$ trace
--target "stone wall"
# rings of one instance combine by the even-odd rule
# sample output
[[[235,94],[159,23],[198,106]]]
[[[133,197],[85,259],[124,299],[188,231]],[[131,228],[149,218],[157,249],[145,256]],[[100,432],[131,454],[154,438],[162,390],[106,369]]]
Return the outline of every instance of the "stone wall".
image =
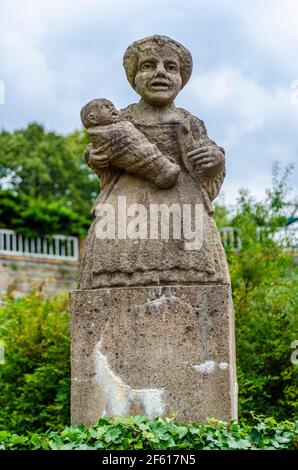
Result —
[[[43,292],[51,294],[61,291],[74,289],[79,272],[79,263],[54,260],[37,259],[25,257],[16,257],[1,255],[0,258],[0,297],[7,291],[16,296],[24,295],[33,289],[42,288]]]

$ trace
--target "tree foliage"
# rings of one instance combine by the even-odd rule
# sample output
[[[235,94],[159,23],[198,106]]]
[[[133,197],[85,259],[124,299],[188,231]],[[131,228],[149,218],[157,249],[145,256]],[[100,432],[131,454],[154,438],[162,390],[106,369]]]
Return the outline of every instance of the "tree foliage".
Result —
[[[48,132],[40,125],[36,123],[31,123],[26,128],[12,132],[4,131],[0,132],[0,186],[11,191],[11,199],[17,195],[24,211],[42,211],[47,214],[48,218],[57,217],[60,213],[62,220],[65,215],[63,208],[68,209],[68,223],[71,219],[70,212],[73,212],[76,223],[82,218],[82,230],[85,230],[86,219],[90,213],[90,209],[99,189],[98,180],[90,171],[83,158],[83,154],[88,141],[86,134],[82,132],[76,132],[66,136],[59,135],[53,132]],[[55,223],[48,225],[47,233],[56,233],[50,230],[56,230]],[[15,217],[10,223],[8,227],[14,229]],[[68,224],[67,230],[74,233]],[[19,227],[20,215],[16,227]],[[27,221],[25,217],[23,227]]]
[[[297,314],[298,296],[298,270],[295,258],[283,250],[282,241],[275,241],[274,236],[285,223],[287,217],[290,192],[288,184],[289,167],[282,176],[277,165],[274,170],[272,188],[268,190],[266,200],[258,203],[247,191],[242,191],[231,223],[240,235],[242,246],[239,252],[228,251],[228,259],[231,276],[236,322],[237,360],[237,371],[239,387],[240,416],[249,418],[251,410],[281,419],[298,418],[298,366],[292,363],[290,359],[293,351],[291,343],[298,338],[298,318]]]
[[[8,190],[0,190],[0,228],[11,228],[27,237],[35,237],[54,234],[72,235],[76,235],[84,237],[90,225],[90,221],[88,217],[75,211],[68,207],[60,200],[47,201],[40,197],[34,198],[21,194],[16,194]]]

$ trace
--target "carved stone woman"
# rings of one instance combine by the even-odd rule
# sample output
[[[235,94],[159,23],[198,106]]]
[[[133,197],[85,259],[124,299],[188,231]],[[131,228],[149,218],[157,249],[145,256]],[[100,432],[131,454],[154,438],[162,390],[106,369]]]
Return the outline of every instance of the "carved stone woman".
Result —
[[[225,256],[213,218],[212,202],[219,193],[225,175],[224,150],[208,137],[204,123],[186,110],[174,107],[174,99],[190,78],[192,67],[191,53],[179,43],[165,36],[153,36],[135,42],[125,51],[124,66],[130,84],[142,98],[138,103],[121,110],[120,119],[129,121],[170,160],[181,166],[177,182],[169,189],[161,189],[142,178],[112,165],[113,155],[109,146],[87,149],[86,162],[101,179],[102,190],[94,205],[93,212],[95,216],[87,237],[78,288],[72,295],[72,420],[91,424],[103,415],[147,414],[151,416],[177,414],[177,419],[182,421],[203,420],[208,416],[228,420],[237,416],[236,397],[233,315],[228,272]],[[125,237],[118,225],[123,223],[124,213],[133,204],[146,209],[149,215],[152,205],[163,204],[167,207],[201,207],[200,225],[194,229],[201,232],[202,243],[194,249],[185,249],[189,236],[184,231],[182,237],[175,237],[172,230],[169,237]],[[102,216],[100,208],[104,203],[114,207],[118,228],[115,238],[102,239],[97,232],[97,225]]]
[[[103,202],[113,204],[118,211],[118,196],[125,195],[127,205],[138,203],[149,209],[149,205],[154,203],[177,204],[203,205],[203,244],[201,249],[185,250],[183,240],[133,240],[104,240],[96,238],[96,218],[89,232],[79,286],[81,288],[93,288],[117,285],[148,285],[196,282],[229,282],[224,253],[214,222],[211,202],[218,194],[225,176],[224,150],[208,137],[204,123],[183,109],[174,107],[174,99],[189,79],[192,71],[192,59],[189,51],[172,39],[161,36],[153,36],[133,43],[127,50],[124,57],[124,65],[129,82],[141,97],[140,102],[129,106],[121,112],[121,119],[129,121],[153,143],[172,161],[179,164],[181,171],[177,182],[172,188],[161,191],[143,179],[124,171],[118,171],[108,164],[112,157],[108,148],[89,149],[86,156],[89,166],[100,176],[102,183],[102,191],[94,206],[94,213],[97,206]]]

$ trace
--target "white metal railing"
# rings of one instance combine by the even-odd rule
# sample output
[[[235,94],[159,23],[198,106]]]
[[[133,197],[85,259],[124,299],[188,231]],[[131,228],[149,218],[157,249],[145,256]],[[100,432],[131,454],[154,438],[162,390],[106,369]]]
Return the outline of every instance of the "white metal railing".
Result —
[[[237,232],[233,227],[225,227],[220,230],[220,233],[223,245],[225,249],[229,248],[233,250],[234,251],[239,251],[241,248],[241,240],[238,233]]]
[[[79,261],[79,245],[77,237],[71,236],[56,235],[49,237],[43,237],[29,238],[15,232],[16,231],[5,229],[0,229],[0,254],[49,259],[54,259],[72,261]]]
[[[77,237],[72,236],[56,235],[49,237],[43,237],[29,238],[15,232],[16,231],[5,229],[0,229],[0,254],[29,257],[75,261],[79,261],[79,241]],[[278,231],[273,238],[281,244],[285,251],[296,253],[298,250],[298,231],[297,227],[287,227]],[[223,227],[220,231],[222,242],[225,249],[231,248],[234,252],[241,250],[241,239],[239,233],[232,227]],[[260,238],[261,234],[258,230],[256,237]]]
[[[272,239],[278,243],[283,247],[284,251],[291,253],[297,253],[298,249],[298,226],[288,226],[280,229],[273,234],[268,233],[265,227],[258,227],[256,233],[256,240],[262,240],[263,237]],[[241,238],[238,232],[232,227],[223,227],[220,231],[222,242],[225,249],[229,248],[235,251],[239,251],[241,248]]]
[[[273,239],[281,245],[286,252],[292,253],[296,254],[298,251],[298,228],[297,223],[294,225],[290,225],[283,228],[279,230],[274,234]]]

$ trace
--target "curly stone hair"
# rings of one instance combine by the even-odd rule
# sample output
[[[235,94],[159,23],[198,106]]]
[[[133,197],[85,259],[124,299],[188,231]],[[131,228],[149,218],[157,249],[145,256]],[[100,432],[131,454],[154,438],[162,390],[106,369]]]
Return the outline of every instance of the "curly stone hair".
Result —
[[[126,49],[123,59],[123,64],[126,72],[127,78],[132,87],[135,88],[134,80],[137,72],[139,55],[140,51],[143,50],[163,47],[164,45],[168,45],[177,53],[180,64],[180,70],[182,81],[182,89],[190,78],[192,70],[192,57],[190,52],[182,45],[176,41],[166,36],[157,35],[153,35],[134,42]]]

